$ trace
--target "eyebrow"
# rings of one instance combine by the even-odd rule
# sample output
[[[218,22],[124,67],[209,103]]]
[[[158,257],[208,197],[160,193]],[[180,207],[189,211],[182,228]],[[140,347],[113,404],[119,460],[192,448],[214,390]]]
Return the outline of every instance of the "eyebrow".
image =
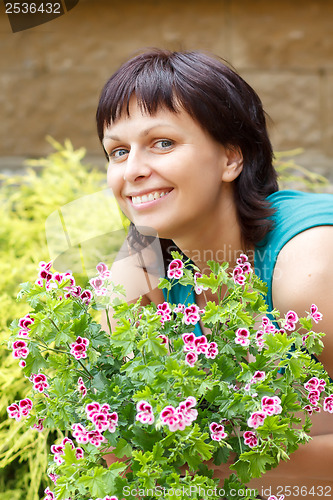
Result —
[[[152,129],[160,127],[169,127],[173,128],[173,125],[169,125],[171,124],[161,122],[153,125],[143,130],[139,135],[141,137],[148,135],[148,134]],[[106,139],[119,140],[121,139],[117,136],[106,133],[103,138],[103,140]]]

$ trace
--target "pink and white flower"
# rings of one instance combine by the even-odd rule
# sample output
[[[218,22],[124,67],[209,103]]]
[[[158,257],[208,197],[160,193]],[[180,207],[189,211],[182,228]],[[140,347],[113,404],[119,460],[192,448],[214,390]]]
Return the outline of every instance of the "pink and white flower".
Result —
[[[100,405],[98,402],[94,402],[87,404],[85,410],[87,414],[87,418],[94,423],[95,427],[98,432],[102,432],[108,429],[111,433],[115,432],[118,421],[118,414],[115,412],[110,413],[110,406],[107,404]]]
[[[175,408],[171,405],[166,406],[160,413],[160,417],[164,425],[168,425],[170,431],[173,432],[179,430],[184,430],[186,426],[189,426],[196,419],[198,414],[196,410],[192,408],[196,405],[196,399],[190,395],[185,401],[181,402],[177,408]]]
[[[185,428],[185,424],[183,427],[180,425],[179,416],[176,409],[171,405],[167,405],[161,412],[160,415],[161,421],[162,419],[163,424],[168,425],[170,431],[182,430]]]
[[[70,353],[77,359],[86,358],[87,356],[86,352],[89,344],[89,340],[86,338],[78,336],[76,340],[76,341],[71,344],[70,345]]]
[[[314,304],[312,304],[310,310],[310,317],[317,323],[322,319],[323,315],[318,311],[318,307]]]
[[[304,388],[308,391],[310,392],[314,390],[318,390],[319,392],[319,394],[323,391],[326,385],[326,383],[324,379],[318,379],[317,377],[313,377],[307,381],[304,385]]]
[[[307,397],[310,403],[311,404],[316,406],[320,398],[320,393],[318,389],[313,389],[313,390],[309,392]]]
[[[61,444],[52,445],[51,448],[51,452],[54,456],[54,461],[59,465],[64,462],[63,456],[65,448],[66,443],[69,443],[72,449],[76,449],[72,440],[68,438],[64,438]]]
[[[186,352],[193,351],[195,350],[195,346],[194,342],[196,337],[195,337],[194,333],[184,333],[182,336],[182,337],[184,344],[184,351]]]
[[[310,416],[311,416],[313,412],[320,412],[320,407],[308,405],[307,405],[302,409],[306,410],[309,415]]]
[[[158,337],[159,338],[161,339],[161,344],[164,345],[168,345],[168,338],[167,336],[163,334],[159,334]]]
[[[258,439],[255,433],[251,431],[245,431],[243,435],[244,443],[250,447],[251,448],[256,447],[258,443]]]
[[[195,406],[197,402],[195,398],[191,396],[189,396],[186,400],[180,403],[177,408],[177,412],[180,419],[184,421],[186,426],[189,426],[197,418],[198,414],[197,410],[193,408]]]
[[[269,496],[267,500],[284,500],[285,496],[283,495],[282,494],[279,498],[274,495],[270,495],[272,496]]]
[[[331,395],[324,399],[323,406],[323,410],[329,412],[329,413],[333,413],[333,396]]]
[[[104,285],[104,279],[103,279],[100,277],[96,277],[89,280],[90,285],[94,288],[94,291],[97,296],[105,296],[107,292],[107,288]]]
[[[265,380],[266,375],[264,371],[256,371],[250,381],[250,384],[255,384],[253,383],[261,382]]]
[[[199,272],[195,272],[194,277],[195,288],[195,292],[197,295],[201,294],[204,290],[208,290],[208,288],[201,284],[198,284],[197,281],[198,278],[202,278],[204,276]]]
[[[291,331],[295,330],[296,324],[297,323],[299,318],[298,317],[297,313],[295,311],[289,310],[286,314],[284,319],[284,323],[283,326],[286,330]]]
[[[240,285],[244,285],[245,281],[246,278],[242,268],[239,264],[238,266],[237,265],[233,270],[233,277],[234,283]]]
[[[37,430],[38,432],[42,432],[44,430],[43,421],[46,419],[44,418],[40,418],[39,420],[38,418],[38,423],[33,425],[32,428],[33,429]]]
[[[43,373],[39,373],[37,374],[32,375],[32,381],[34,385],[34,390],[35,390],[41,393],[50,386],[48,384],[46,375],[42,374]]]
[[[209,427],[212,441],[213,440],[218,441],[218,442],[227,437],[227,433],[224,432],[224,426],[221,424],[214,422],[212,422]]]
[[[13,357],[16,359],[26,359],[29,353],[29,350],[28,345],[26,341],[21,339],[13,342],[12,349],[13,347]]]
[[[54,494],[50,489],[48,486],[44,491],[45,496],[46,495],[43,500],[56,500],[56,498]]]
[[[102,262],[100,262],[96,267],[97,272],[98,270],[99,276],[99,277],[103,279],[103,280],[107,279],[111,277],[111,272],[106,264]]]
[[[239,328],[235,333],[236,336],[235,343],[245,346],[248,346],[250,343],[250,335],[249,331],[245,328]]]
[[[192,305],[185,307],[184,314],[184,321],[186,325],[196,325],[200,319],[200,309],[196,304],[192,304]]]
[[[266,396],[264,396],[261,401],[262,410],[266,415],[270,415],[279,414],[282,412],[282,406],[280,405],[281,401],[279,397],[277,396],[270,397]]]
[[[185,363],[191,367],[193,367],[197,361],[198,360],[198,356],[195,352],[191,351],[192,352],[188,352],[185,357]]]
[[[184,266],[183,262],[179,259],[175,259],[168,265],[167,275],[169,279],[173,279],[174,278],[178,279],[182,277],[183,275],[183,270]]]
[[[81,377],[79,377],[78,382],[78,391],[81,393],[82,397],[85,397],[87,393],[87,389],[83,381],[83,378]]]
[[[257,429],[256,428],[262,426],[266,417],[267,416],[265,412],[261,411],[256,411],[258,412],[253,412],[247,422],[249,427]]]
[[[197,354],[204,353],[204,354],[207,352],[208,348],[208,343],[207,339],[205,335],[202,335],[198,337],[195,337],[194,344],[194,349]]]
[[[208,346],[207,350],[205,354],[206,358],[215,359],[215,358],[218,354],[219,351],[218,350],[217,344],[214,342],[212,342],[208,344]]]
[[[256,345],[257,345],[259,349],[257,350],[261,350],[264,344],[264,333],[266,333],[262,330],[258,330],[255,337]]]
[[[87,435],[90,443],[96,447],[96,448],[100,446],[103,441],[105,441],[105,439],[103,435],[97,430],[91,430],[90,432],[89,430]]]
[[[91,291],[89,290],[84,290],[80,295],[80,297],[83,303],[87,305],[90,303],[93,297],[93,295]]]
[[[136,405],[137,412],[136,419],[142,423],[147,424],[145,423],[152,424],[154,421],[154,416],[153,412],[152,407],[147,401],[141,400]]]
[[[33,405],[32,401],[28,398],[19,401],[19,403],[14,403],[8,406],[7,409],[8,417],[13,418],[18,421],[23,417],[21,416],[28,416],[33,406]]]
[[[89,442],[88,433],[87,429],[81,424],[79,423],[75,423],[73,424],[72,425],[72,430],[73,430],[72,434],[78,443],[82,443],[85,444]]]
[[[180,303],[178,303],[178,305],[174,308],[174,312],[177,313],[184,313],[185,309],[185,305]]]
[[[157,309],[156,313],[161,316],[160,320],[163,326],[166,321],[170,321],[171,319],[171,312],[172,312],[168,303],[169,302],[163,302],[165,303],[159,304],[157,305]]]
[[[21,329],[20,330],[18,334],[19,337],[28,337],[30,332],[30,327],[34,321],[35,320],[29,316],[31,315],[28,314],[22,318],[19,319],[19,323],[18,324]]]

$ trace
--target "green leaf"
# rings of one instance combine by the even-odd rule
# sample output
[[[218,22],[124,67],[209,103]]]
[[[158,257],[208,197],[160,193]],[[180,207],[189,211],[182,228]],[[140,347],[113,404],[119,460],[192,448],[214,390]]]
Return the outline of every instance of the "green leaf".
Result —
[[[121,458],[124,456],[129,457],[131,456],[132,452],[132,448],[130,445],[125,439],[121,438],[120,438],[117,443],[117,445],[113,451],[116,457]]]

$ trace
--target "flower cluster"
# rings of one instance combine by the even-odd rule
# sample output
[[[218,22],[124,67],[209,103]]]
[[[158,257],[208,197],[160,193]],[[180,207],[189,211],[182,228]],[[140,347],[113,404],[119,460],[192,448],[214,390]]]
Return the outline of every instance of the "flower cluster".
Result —
[[[7,407],[7,411],[10,418],[13,418],[18,421],[23,417],[21,416],[28,416],[33,406],[31,399],[27,398],[24,399],[19,401],[19,403],[14,403]]]
[[[218,442],[227,437],[227,433],[224,432],[224,426],[215,422],[212,422],[209,427],[211,435],[212,440],[218,441]]]
[[[324,391],[326,384],[325,380],[315,377],[311,377],[304,385],[304,387],[308,393],[307,398],[310,403],[303,408],[308,412],[309,416],[314,412],[320,412],[319,399],[320,401],[321,393]],[[329,411],[327,412],[333,413],[333,396],[327,396],[323,402],[323,407],[324,411]]]
[[[76,340],[76,341],[71,344],[70,345],[70,353],[78,360],[82,358],[86,358],[87,356],[87,352],[86,352],[89,345],[89,340],[86,338],[78,336]]]
[[[281,399],[277,396],[264,396],[261,401],[261,410],[252,413],[247,422],[249,427],[253,428],[257,428],[263,425],[266,416],[279,414],[282,412]]]
[[[89,282],[92,287],[93,287],[95,295],[98,296],[105,296],[107,293],[107,286],[104,286],[108,283],[107,282],[111,277],[111,272],[108,268],[108,266],[104,263],[100,262],[96,267],[96,268],[98,272],[98,276],[94,278],[92,278]]]
[[[110,413],[110,406],[106,403],[101,405],[97,402],[94,402],[87,404],[85,409],[88,419],[94,424],[96,429],[101,432],[108,430],[112,433],[115,432],[118,421],[118,414],[115,412]]]
[[[152,424],[154,421],[154,415],[152,410],[152,406],[146,401],[142,400],[136,404],[137,415],[136,413],[136,420],[140,421],[140,422],[146,424],[144,423]]]
[[[198,414],[197,410],[193,408],[196,404],[196,399],[190,395],[186,400],[180,403],[176,409],[171,405],[166,406],[160,413],[160,417],[164,425],[168,426],[170,431],[173,432],[179,430],[184,430],[186,427],[191,425],[193,421],[197,418]]]
[[[115,432],[118,421],[118,414],[115,412],[110,413],[110,406],[106,404],[101,405],[97,402],[93,402],[86,405],[85,409],[88,419],[94,424],[95,428],[90,430],[86,428],[80,423],[76,423],[72,425],[73,435],[77,442],[85,444],[89,442],[98,448],[105,439],[102,433],[107,430],[112,433]]]
[[[76,286],[75,279],[72,274],[68,272],[62,273],[57,272],[53,273],[50,272],[52,266],[52,262],[45,263],[43,261],[39,263],[39,271],[38,278],[35,283],[42,288],[45,285],[46,290],[50,290],[58,288],[59,285],[69,281],[69,286],[64,287],[65,292],[63,297],[68,298],[72,297],[81,299],[82,303],[89,305],[93,296],[91,291],[87,289],[83,291],[80,286]],[[61,296],[58,298],[61,300]]]
[[[185,359],[185,362],[190,366],[194,366],[194,365],[198,359],[198,354],[205,354],[206,358],[214,359],[218,353],[218,348],[216,343],[214,342],[209,343],[205,335],[202,335],[198,337],[195,336],[194,333],[186,333],[181,336],[184,343],[184,351],[187,352]]]
[[[280,330],[277,329],[270,319],[266,316],[265,315],[262,319],[261,325],[260,326],[256,333],[255,337],[256,345],[258,346],[259,350],[261,350],[264,344],[264,335],[267,334],[273,334],[273,335],[278,331],[282,333],[285,331],[282,329]]]
[[[59,465],[64,462],[63,454],[64,456],[66,442],[70,444],[71,448],[75,450],[75,455],[77,459],[79,459],[83,458],[84,454],[83,449],[79,447],[75,449],[75,446],[72,440],[66,437],[63,439],[61,444],[53,445],[51,447],[51,452],[54,456],[54,461]]]
[[[236,261],[237,266],[233,269],[233,277],[234,283],[239,285],[243,285],[245,284],[246,276],[252,272],[251,264],[248,260],[248,258],[245,254],[241,254],[239,258]]]
[[[228,264],[207,262],[212,272],[203,277],[189,261],[183,263],[181,254],[173,254],[174,259],[168,270],[168,280],[162,280],[160,288],[186,285],[200,294],[206,286],[221,302],[207,301],[204,311],[190,302],[141,305],[140,301],[127,304],[117,296],[120,287],[109,282],[110,272],[103,262],[96,267],[99,275],[90,282],[96,297],[108,292],[107,296],[93,303],[94,308],[112,308],[116,326],[111,333],[103,331],[85,305],[90,299],[69,274],[52,273],[50,264],[41,263],[38,284],[25,284],[22,291],[32,308],[31,313],[13,323],[11,344],[20,363],[29,355],[24,374],[33,382],[32,400],[23,400],[8,407],[9,416],[17,420],[29,413],[28,425],[39,431],[46,427],[72,432],[63,441],[52,446],[53,462],[49,476],[55,483],[54,492],[46,488],[44,500],[54,500],[58,497],[115,500],[122,497],[124,483],[136,489],[149,479],[149,484],[167,487],[182,474],[178,464],[186,463],[194,475],[204,460],[208,464],[220,459],[221,448],[236,455],[233,468],[240,483],[246,484],[253,478],[276,466],[280,459],[306,441],[308,421],[295,424],[295,400],[303,409],[303,413],[321,409],[333,413],[333,387],[328,376],[310,357],[320,352],[320,333],[314,333],[307,343],[307,352],[302,347],[302,336],[309,333],[312,322],[322,319],[318,309],[313,303],[307,317],[299,319],[294,311],[289,311],[284,319],[268,311],[263,300],[264,285],[252,272],[246,256],[241,255],[237,262],[238,271],[230,272]],[[103,458],[110,446],[121,460],[111,467],[104,467]],[[199,320],[212,334],[196,336],[193,331]],[[199,480],[207,489],[215,485],[211,475],[202,473]],[[181,482],[188,488],[194,476],[186,474]],[[256,460],[263,453],[270,457],[269,463]],[[255,360],[247,360],[248,345]],[[278,330],[275,321],[280,321],[285,328]],[[256,322],[262,316],[259,330]],[[288,433],[280,432],[288,426]]]

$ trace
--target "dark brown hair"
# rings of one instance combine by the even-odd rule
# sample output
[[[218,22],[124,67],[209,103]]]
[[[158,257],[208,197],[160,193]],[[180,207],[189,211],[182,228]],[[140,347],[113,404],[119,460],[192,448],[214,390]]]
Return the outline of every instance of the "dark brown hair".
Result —
[[[244,165],[241,173],[234,182],[234,195],[242,237],[245,246],[257,244],[271,230],[273,222],[270,218],[275,211],[265,197],[278,190],[277,175],[272,163],[273,153],[267,130],[265,115],[261,101],[255,91],[234,71],[220,59],[201,52],[172,52],[167,50],[153,49],[136,56],[123,64],[106,83],[102,91],[96,115],[98,133],[101,143],[104,135],[104,128],[117,120],[122,113],[129,113],[129,99],[135,95],[142,109],[152,115],[161,107],[176,113],[182,108],[195,120],[217,141],[225,146],[239,147],[243,155]],[[164,240],[163,247],[174,245],[170,240]]]

